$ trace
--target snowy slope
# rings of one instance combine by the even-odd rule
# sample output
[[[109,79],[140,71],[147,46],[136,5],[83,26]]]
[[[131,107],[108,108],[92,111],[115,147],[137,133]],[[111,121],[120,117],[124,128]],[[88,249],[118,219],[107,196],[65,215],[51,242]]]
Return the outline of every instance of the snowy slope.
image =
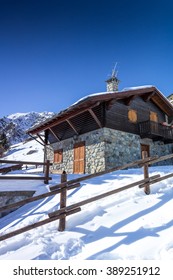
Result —
[[[0,260],[59,260],[98,259],[141,260],[148,259],[173,260],[173,239],[172,235],[173,229],[173,178],[151,186],[152,190],[151,195],[146,196],[143,191],[137,187],[128,190],[83,206],[82,211],[67,218],[67,227],[65,232],[58,232],[58,221],[53,222],[4,241],[0,242]],[[118,188],[143,178],[142,168],[114,172],[94,179],[83,182],[80,188],[68,192],[68,205],[116,188]],[[4,234],[32,223],[39,221],[48,217],[47,214],[55,210],[59,209],[59,194],[40,201],[31,203],[24,206],[12,213],[0,219],[0,235]],[[6,158],[12,159],[31,160],[35,159],[40,160],[43,155],[42,147],[35,142],[31,141],[24,144],[17,144]],[[50,185],[45,185],[41,182],[36,181],[28,182],[22,181],[23,188],[27,186],[27,189],[35,189],[37,194],[43,193],[49,190],[49,186],[59,182],[59,175],[54,175]],[[161,174],[161,175],[172,172],[172,167],[165,166],[163,167],[150,167],[150,175]],[[21,182],[16,181],[15,184],[5,180],[0,182],[0,189],[11,188],[15,189],[22,188]],[[28,151],[33,148],[38,151],[28,156]],[[74,177],[77,175],[69,175],[69,179]]]

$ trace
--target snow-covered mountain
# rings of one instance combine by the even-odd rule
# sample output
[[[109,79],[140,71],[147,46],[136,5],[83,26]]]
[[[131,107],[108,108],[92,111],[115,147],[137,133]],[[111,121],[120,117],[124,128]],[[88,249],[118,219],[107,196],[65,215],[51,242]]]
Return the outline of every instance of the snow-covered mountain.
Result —
[[[15,144],[21,142],[25,140],[30,137],[26,134],[27,130],[33,126],[34,126],[44,121],[49,118],[50,118],[55,114],[51,112],[40,112],[42,113],[34,112],[29,112],[27,113],[18,113],[12,114],[6,117],[1,118],[0,121],[0,133],[5,133],[7,138],[10,145]]]

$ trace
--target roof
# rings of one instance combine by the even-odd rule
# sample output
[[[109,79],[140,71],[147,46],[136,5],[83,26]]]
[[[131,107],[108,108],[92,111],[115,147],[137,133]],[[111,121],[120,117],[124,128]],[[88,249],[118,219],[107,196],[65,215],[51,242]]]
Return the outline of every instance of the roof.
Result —
[[[115,92],[106,92],[96,93],[86,96],[75,103],[71,105],[71,106],[55,115],[55,116],[28,130],[27,133],[32,134],[36,134],[49,128],[67,119],[72,117],[89,108],[91,108],[97,105],[101,102],[104,102],[112,100],[119,100],[126,99],[127,101],[139,96],[142,96],[146,101],[150,99],[151,100],[164,112],[169,116],[173,116],[173,107],[172,105],[166,97],[154,86],[139,86],[141,87],[130,88]]]

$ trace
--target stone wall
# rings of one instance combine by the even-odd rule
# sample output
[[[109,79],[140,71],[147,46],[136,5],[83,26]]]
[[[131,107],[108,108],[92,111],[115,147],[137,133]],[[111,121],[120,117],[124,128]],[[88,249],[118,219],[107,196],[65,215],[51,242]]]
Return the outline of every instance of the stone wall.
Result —
[[[0,207],[8,206],[9,205],[26,199],[33,196],[35,192],[36,191],[1,191],[0,194]],[[18,207],[15,209],[6,210],[0,213],[0,218],[17,209]]]
[[[52,168],[52,172],[62,173],[63,169],[68,173],[73,173],[73,168],[74,144],[76,143],[85,141],[85,173],[93,173],[131,162],[137,160],[141,158],[141,144],[145,144],[150,146],[150,155],[152,156],[156,155],[160,156],[172,153],[172,145],[166,145],[162,142],[154,142],[150,139],[141,139],[140,136],[107,128],[101,128],[101,129],[81,135],[76,139],[71,138],[63,141],[55,143],[48,147],[47,154],[47,158],[53,162],[53,150],[63,149],[63,162],[58,164],[54,164]],[[157,164],[161,165],[166,164],[172,164],[172,160],[162,162]]]
[[[63,162],[58,164],[54,163],[52,170],[53,172],[62,173],[63,169],[64,170],[68,173],[73,173],[73,151],[74,143],[73,139],[69,139],[59,142],[57,142],[53,144],[47,148],[47,159],[49,159],[53,163],[54,153],[53,151],[56,150],[63,149]]]
[[[85,173],[93,173],[105,170],[105,160],[104,156],[105,150],[104,133],[104,129],[98,129],[98,130],[78,136],[79,137],[75,140],[72,138],[59,142],[57,142],[53,144],[47,148],[47,159],[49,159],[52,163],[53,159],[53,150],[56,150],[63,149],[63,161],[62,163],[54,164],[52,170],[54,172],[60,173],[64,170],[68,173],[73,173],[73,164],[74,152],[73,147],[74,149],[74,144],[80,142],[85,142]]]
[[[157,155],[159,156],[168,155],[172,153],[173,153],[173,145],[171,144],[163,145],[165,144],[161,141],[159,141],[151,143],[150,148],[150,155],[153,156]],[[172,165],[173,163],[173,159],[169,159],[161,162],[159,162],[154,165]]]
[[[116,131],[112,129],[105,128],[104,134],[105,138],[105,148],[106,168],[108,169],[117,166],[121,165],[140,159],[141,155],[140,148],[140,137],[137,135],[132,134],[119,131]]]

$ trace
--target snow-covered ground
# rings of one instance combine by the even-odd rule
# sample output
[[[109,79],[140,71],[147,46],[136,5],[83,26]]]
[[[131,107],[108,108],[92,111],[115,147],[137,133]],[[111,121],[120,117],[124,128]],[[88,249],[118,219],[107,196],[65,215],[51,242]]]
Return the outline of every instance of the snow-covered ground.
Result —
[[[82,211],[71,216],[67,217],[67,224],[66,231],[62,232],[58,232],[58,221],[53,222],[0,242],[0,260],[91,260],[95,259],[120,260],[173,260],[173,192],[173,179],[169,179],[151,186],[151,194],[148,196],[144,194],[143,190],[136,187],[86,205],[82,207]],[[68,191],[68,205],[72,204],[107,191],[124,186],[132,182],[143,179],[143,172],[142,168],[138,168],[115,172],[82,182],[80,188]],[[34,202],[28,204],[0,219],[0,235],[2,235],[25,226],[47,218],[49,213],[59,209],[59,195],[58,195]],[[14,146],[5,158],[15,160],[32,160],[43,161],[43,150],[41,145],[34,141],[30,141],[25,144],[21,143]],[[17,190],[19,189],[36,190],[36,195],[48,191],[50,186],[57,184],[60,180],[59,175],[53,175],[49,185],[44,185],[42,181],[13,181],[0,180],[0,190]],[[172,172],[172,166],[165,166],[163,167],[150,167],[150,175],[162,174],[163,175]],[[21,173],[42,171],[33,167],[30,171],[23,169]],[[69,180],[77,175],[68,175]],[[27,154],[31,149],[36,152]],[[17,175],[20,171],[16,171],[12,173]]]

